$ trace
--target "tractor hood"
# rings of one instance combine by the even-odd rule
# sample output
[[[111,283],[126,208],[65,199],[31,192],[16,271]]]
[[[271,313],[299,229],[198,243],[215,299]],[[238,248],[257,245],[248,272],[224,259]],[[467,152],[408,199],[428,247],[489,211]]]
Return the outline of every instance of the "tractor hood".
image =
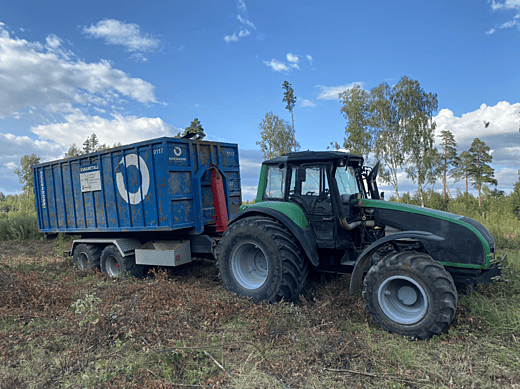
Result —
[[[422,241],[429,255],[441,262],[446,266],[451,266],[469,268],[491,268],[491,261],[494,256],[494,240],[490,233],[483,225],[472,219],[463,216],[441,211],[405,204],[376,200],[364,199],[359,201],[357,205],[368,210],[373,209],[374,219],[378,224],[393,227],[402,231],[414,230],[419,231],[427,231],[444,238],[443,243]]]

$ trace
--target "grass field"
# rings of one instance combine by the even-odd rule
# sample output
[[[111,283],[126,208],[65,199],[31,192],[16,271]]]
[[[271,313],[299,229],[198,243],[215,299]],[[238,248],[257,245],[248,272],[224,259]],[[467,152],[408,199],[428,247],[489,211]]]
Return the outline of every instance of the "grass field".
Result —
[[[124,278],[114,280],[103,274],[74,270],[69,259],[61,255],[68,247],[66,242],[34,240],[24,242],[0,241],[0,388],[181,388],[211,387],[248,388],[473,388],[520,387],[520,250],[509,250],[510,268],[504,272],[509,281],[480,286],[471,294],[460,297],[456,319],[445,334],[426,341],[417,341],[386,333],[370,322],[360,293],[348,295],[349,276],[309,283],[304,295],[297,303],[259,304],[231,295],[221,287],[213,261],[199,260],[174,270],[157,272],[142,279]]]

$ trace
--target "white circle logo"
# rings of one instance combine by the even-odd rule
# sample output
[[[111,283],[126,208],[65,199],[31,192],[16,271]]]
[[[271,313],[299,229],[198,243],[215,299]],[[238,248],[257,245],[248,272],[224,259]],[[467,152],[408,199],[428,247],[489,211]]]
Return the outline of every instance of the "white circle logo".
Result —
[[[174,151],[175,156],[177,156],[177,157],[181,155],[182,153],[182,151],[180,147],[175,147],[173,151]]]
[[[124,178],[122,172],[117,172],[116,177],[117,187],[120,194],[123,199],[131,204],[135,205],[140,203],[148,193],[150,182],[149,170],[144,160],[140,155],[139,157],[135,154],[129,154],[121,159],[119,164],[126,167],[133,166],[140,170],[142,179],[142,186],[135,192],[128,192],[125,187]]]

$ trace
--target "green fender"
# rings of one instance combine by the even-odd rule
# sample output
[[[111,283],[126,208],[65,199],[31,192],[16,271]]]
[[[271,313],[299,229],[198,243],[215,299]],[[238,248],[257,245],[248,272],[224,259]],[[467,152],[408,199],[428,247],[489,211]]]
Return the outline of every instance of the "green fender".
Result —
[[[316,239],[312,230],[311,230],[303,212],[297,205],[286,203],[284,204],[290,207],[272,206],[264,206],[275,202],[264,202],[245,207],[231,218],[228,225],[230,225],[237,221],[246,217],[261,215],[267,215],[277,220],[285,226],[291,232],[302,247],[310,262],[315,266],[319,266],[319,258],[317,250]],[[283,212],[289,210],[291,212]]]
[[[361,286],[362,278],[370,259],[375,252],[377,250],[382,246],[388,243],[394,243],[396,248],[397,246],[394,241],[401,239],[407,239],[426,240],[439,242],[445,239],[430,232],[420,231],[405,231],[397,233],[384,237],[374,242],[361,253],[356,261],[355,266],[351,275],[350,288],[350,294],[355,293],[357,289]]]

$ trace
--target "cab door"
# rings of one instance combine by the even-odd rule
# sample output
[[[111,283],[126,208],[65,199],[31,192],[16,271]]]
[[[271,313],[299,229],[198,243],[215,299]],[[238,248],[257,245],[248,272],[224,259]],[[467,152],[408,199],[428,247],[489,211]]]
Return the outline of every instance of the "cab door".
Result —
[[[331,169],[329,164],[303,164],[292,169],[290,187],[288,200],[297,203],[303,210],[311,226],[315,233],[319,247],[334,247],[334,231],[335,225],[329,185],[328,172]]]

